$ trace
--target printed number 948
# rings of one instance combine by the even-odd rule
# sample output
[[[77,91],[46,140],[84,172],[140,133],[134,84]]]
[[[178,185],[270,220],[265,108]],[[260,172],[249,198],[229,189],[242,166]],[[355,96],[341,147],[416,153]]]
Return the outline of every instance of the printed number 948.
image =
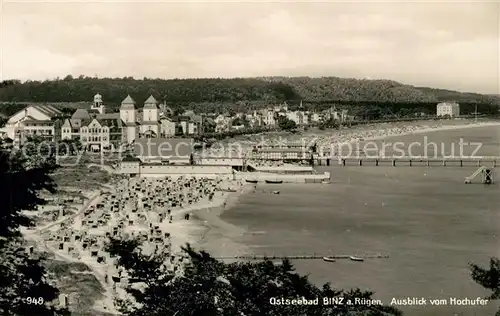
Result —
[[[24,302],[29,305],[40,305],[44,304],[44,300],[43,297],[28,297],[23,299]]]

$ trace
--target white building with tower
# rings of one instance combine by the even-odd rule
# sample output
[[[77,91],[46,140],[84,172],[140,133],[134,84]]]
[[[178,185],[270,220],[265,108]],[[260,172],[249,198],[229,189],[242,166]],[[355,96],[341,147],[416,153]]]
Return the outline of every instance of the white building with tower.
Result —
[[[157,100],[151,95],[145,100],[144,105],[141,109],[137,109],[135,100],[129,95],[121,102],[119,112],[107,113],[104,104],[101,94],[95,94],[90,110],[80,109],[76,110],[71,118],[65,120],[61,130],[61,139],[79,139],[84,146],[90,150],[119,149],[122,144],[131,144],[142,138],[154,138],[174,136],[176,131],[177,121],[160,114]]]
[[[102,97],[99,93],[94,96],[94,101],[89,110],[83,109],[79,109],[74,112],[71,118],[65,119],[61,129],[61,139],[66,140],[79,140],[84,148],[93,151],[109,150],[118,149],[123,140],[123,125],[118,113],[105,113],[105,108]]]

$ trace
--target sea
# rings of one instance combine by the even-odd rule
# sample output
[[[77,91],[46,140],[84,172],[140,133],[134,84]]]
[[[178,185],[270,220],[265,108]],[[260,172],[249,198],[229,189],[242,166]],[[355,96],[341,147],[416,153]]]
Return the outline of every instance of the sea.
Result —
[[[498,181],[488,186],[477,182],[464,185],[464,178],[474,172],[478,167],[440,166],[338,166],[316,166],[317,172],[331,172],[331,184],[258,184],[256,189],[241,196],[237,204],[221,214],[220,219],[228,224],[241,228],[244,233],[231,237],[232,242],[238,244],[250,255],[284,256],[303,255],[388,255],[387,259],[367,259],[363,262],[341,260],[331,263],[320,260],[293,260],[297,272],[308,275],[310,280],[319,285],[329,282],[337,289],[358,288],[374,292],[373,297],[389,305],[392,299],[425,298],[428,304],[421,306],[397,306],[407,315],[441,316],[446,315],[494,315],[500,304],[494,300],[485,306],[460,306],[451,304],[452,297],[458,299],[484,297],[491,294],[471,279],[469,263],[487,266],[491,257],[500,257],[500,187]],[[471,155],[479,142],[480,146],[474,156],[500,156],[500,126],[439,131],[389,138],[384,142],[399,142],[404,144],[437,142],[441,156],[450,154],[452,146],[465,148],[463,155]],[[221,245],[216,250],[217,255],[231,255],[218,240],[227,239],[223,228],[212,228],[206,233],[205,240]],[[445,299],[447,304],[436,306],[430,304],[430,299]],[[494,168],[494,176],[499,174],[500,168]],[[278,189],[281,194],[271,194]]]

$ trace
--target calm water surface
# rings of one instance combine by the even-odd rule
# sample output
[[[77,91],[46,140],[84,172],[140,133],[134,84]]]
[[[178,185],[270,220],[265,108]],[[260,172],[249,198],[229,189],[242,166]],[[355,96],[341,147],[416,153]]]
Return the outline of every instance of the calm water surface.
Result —
[[[330,282],[337,288],[358,288],[375,291],[375,297],[389,303],[392,298],[418,297],[431,298],[473,298],[489,294],[471,280],[468,266],[469,262],[487,264],[491,256],[500,256],[500,188],[498,183],[488,186],[480,184],[463,184],[464,178],[474,171],[474,167],[346,167],[317,167],[319,172],[330,171],[332,176],[332,184],[284,185],[259,184],[255,192],[243,196],[235,207],[222,214],[222,220],[246,229],[247,233],[234,240],[249,248],[252,253],[261,255],[340,254],[370,254],[381,253],[389,255],[390,259],[369,259],[362,263],[339,260],[333,264],[317,260],[294,260],[298,272],[310,275],[310,279],[317,284]],[[500,129],[490,127],[431,133],[427,135],[429,141],[452,143],[464,138],[468,142],[483,142],[479,155],[500,155]],[[401,308],[408,315],[493,315],[498,305],[491,302],[487,307],[433,306]],[[413,135],[397,138],[405,142],[421,141],[424,135]],[[215,239],[224,232],[213,230],[208,233]],[[279,195],[270,194],[275,189],[281,190]],[[222,255],[225,249],[219,249]]]

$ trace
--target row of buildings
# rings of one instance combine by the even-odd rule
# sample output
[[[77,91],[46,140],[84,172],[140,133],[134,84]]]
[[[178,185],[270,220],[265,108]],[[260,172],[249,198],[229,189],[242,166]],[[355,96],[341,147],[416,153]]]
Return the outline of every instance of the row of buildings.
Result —
[[[50,141],[79,139],[84,147],[94,150],[118,149],[121,144],[130,144],[140,138],[148,138],[169,137],[177,135],[197,135],[202,129],[202,117],[189,111],[174,119],[172,111],[163,105],[159,105],[155,98],[151,96],[145,101],[143,107],[138,109],[134,100],[129,95],[123,100],[118,112],[107,113],[101,94],[96,94],[90,109],[78,109],[68,118],[58,109],[49,105],[31,105],[15,114],[8,119],[3,130],[6,137],[12,140],[15,147],[22,145],[30,137],[36,136]]]
[[[226,114],[221,114],[215,117],[213,120],[215,124],[215,132],[226,132],[232,130],[237,130],[246,127],[242,122],[246,122],[247,126],[253,128],[265,126],[269,126],[272,127],[278,125],[279,117],[285,117],[290,120],[295,122],[299,126],[315,125],[323,121],[326,121],[332,118],[340,121],[344,121],[350,118],[348,114],[347,110],[338,111],[333,107],[320,113],[306,111],[302,110],[302,103],[297,110],[290,110],[286,102],[275,107],[252,111],[248,113],[237,113],[233,116]]]
[[[252,111],[248,113],[223,114],[219,115],[211,114],[197,115],[192,110],[175,116],[172,110],[164,104],[161,104],[151,95],[139,109],[130,94],[122,101],[118,112],[108,113],[101,94],[96,94],[89,109],[78,109],[69,117],[52,105],[31,105],[11,116],[2,130],[6,137],[12,140],[15,147],[22,145],[30,137],[35,136],[52,141],[79,139],[83,145],[92,150],[106,150],[117,149],[123,144],[132,144],[136,139],[149,138],[166,138],[174,136],[193,136],[204,132],[206,128],[210,127],[210,131],[220,133],[248,127],[276,126],[280,116],[286,117],[300,126],[318,122],[331,117],[342,120],[347,116],[347,112],[331,110],[321,114],[298,110],[290,111],[286,103],[279,106],[258,111]]]
[[[13,143],[17,147],[21,145],[31,136],[37,136],[51,141],[79,139],[82,145],[92,150],[107,150],[118,149],[123,144],[132,144],[136,139],[151,138],[166,138],[174,136],[193,136],[207,131],[221,133],[248,127],[253,128],[265,126],[272,127],[277,125],[280,117],[285,117],[295,122],[298,126],[313,125],[332,119],[343,121],[353,119],[345,110],[337,111],[334,107],[319,113],[302,110],[302,103],[296,110],[290,110],[286,102],[278,106],[245,113],[225,114],[216,115],[212,114],[197,115],[192,111],[188,111],[180,115],[174,115],[174,111],[164,104],[159,104],[157,100],[152,96],[145,100],[143,106],[138,108],[133,98],[129,95],[122,101],[118,112],[108,113],[101,94],[96,94],[89,109],[78,109],[69,117],[52,105],[31,105],[11,116],[2,131]],[[455,103],[439,103],[437,107],[437,116],[454,116],[459,115],[459,105]]]

